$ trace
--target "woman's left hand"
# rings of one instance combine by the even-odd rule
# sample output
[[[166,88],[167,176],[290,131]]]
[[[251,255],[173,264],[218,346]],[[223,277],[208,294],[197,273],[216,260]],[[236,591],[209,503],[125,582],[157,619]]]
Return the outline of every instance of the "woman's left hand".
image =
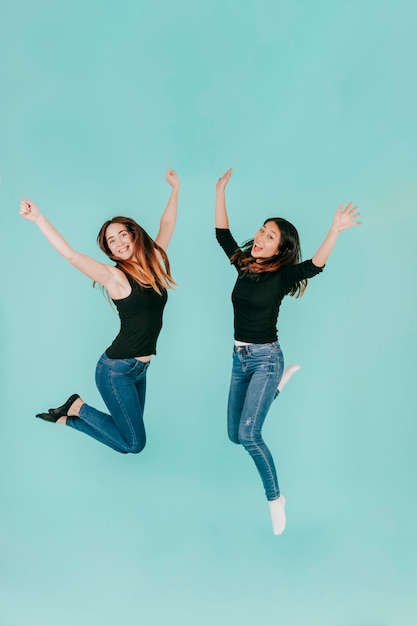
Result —
[[[180,185],[179,177],[178,176],[174,170],[168,170],[166,174],[165,178],[169,185],[174,189],[178,189]]]
[[[360,212],[357,211],[357,206],[352,206],[353,202],[349,202],[345,208],[343,204],[339,206],[335,214],[333,219],[332,228],[338,233],[349,228],[353,226],[359,225],[362,223],[356,220],[360,217]]]

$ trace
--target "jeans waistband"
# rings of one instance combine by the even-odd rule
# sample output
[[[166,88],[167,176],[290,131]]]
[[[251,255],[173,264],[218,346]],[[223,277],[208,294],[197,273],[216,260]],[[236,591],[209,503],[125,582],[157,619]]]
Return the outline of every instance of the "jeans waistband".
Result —
[[[276,350],[280,350],[280,346],[278,340],[273,342],[260,344],[261,343],[252,343],[244,345],[238,345],[234,344],[234,352],[239,352],[245,354],[250,354],[255,351],[265,349],[263,350],[271,349]]]

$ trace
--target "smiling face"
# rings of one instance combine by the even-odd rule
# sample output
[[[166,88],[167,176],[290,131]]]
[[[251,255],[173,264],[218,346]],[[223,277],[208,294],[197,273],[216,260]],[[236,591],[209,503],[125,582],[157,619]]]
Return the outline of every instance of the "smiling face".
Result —
[[[120,223],[112,223],[106,228],[105,238],[107,245],[112,255],[115,259],[126,260],[130,259],[134,251],[134,240],[132,235],[126,227]]]
[[[281,233],[276,223],[272,221],[267,221],[254,236],[254,242],[251,251],[251,255],[256,259],[265,259],[273,257],[277,254],[281,238]]]

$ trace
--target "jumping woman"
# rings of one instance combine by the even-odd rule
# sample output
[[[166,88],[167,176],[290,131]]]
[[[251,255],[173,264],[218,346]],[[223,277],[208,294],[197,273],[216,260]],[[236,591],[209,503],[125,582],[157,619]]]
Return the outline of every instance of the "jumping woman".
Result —
[[[312,259],[302,262],[298,232],[293,225],[283,218],[268,218],[250,241],[239,248],[230,231],[225,198],[225,190],[232,173],[230,168],[217,182],[216,189],[215,222],[217,240],[236,269],[238,274],[232,295],[234,314],[234,344],[232,372],[228,403],[228,436],[233,443],[241,444],[253,459],[262,480],[269,506],[274,534],[280,535],[286,527],[285,499],[280,493],[276,470],[272,456],[262,437],[262,427],[272,402],[282,388],[284,364],[282,352],[279,345],[276,325],[282,299],[287,295],[299,297],[305,292],[308,280],[321,272],[341,232],[355,225],[359,225],[357,207],[349,203],[345,208],[341,204],[335,214],[328,234]],[[292,372],[286,372],[287,379]]]
[[[166,173],[166,179],[172,190],[167,206],[161,217],[158,235],[154,241],[133,219],[119,216],[105,222],[101,228],[98,237],[99,247],[116,265],[99,262],[74,250],[45,217],[34,203],[28,200],[22,200],[19,212],[24,218],[35,223],[46,238],[59,254],[92,280],[103,286],[116,306],[120,319],[120,332],[98,361],[96,369],[96,383],[109,413],[104,413],[89,405],[77,394],[72,394],[62,406],[36,415],[40,419],[67,425],[88,435],[120,453],[140,453],[147,442],[143,419],[146,385],[146,374],[152,355],[156,353],[156,344],[162,326],[163,312],[167,299],[167,292],[174,284],[166,251],[176,225],[179,188],[179,180],[176,173],[171,170]]]

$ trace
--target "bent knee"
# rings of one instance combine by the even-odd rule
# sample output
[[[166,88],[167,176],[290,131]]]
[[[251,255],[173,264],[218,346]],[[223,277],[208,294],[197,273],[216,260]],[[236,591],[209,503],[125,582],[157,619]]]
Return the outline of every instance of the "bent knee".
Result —
[[[145,449],[146,441],[142,441],[144,442],[138,442],[129,446],[129,447],[126,452],[129,453],[134,454],[138,454],[143,451],[144,447]]]
[[[262,441],[261,437],[257,437],[253,436],[253,437],[246,435],[242,435],[241,437],[240,435],[238,442],[247,450],[249,450],[258,447]]]
[[[236,434],[232,433],[229,432],[228,435],[229,440],[233,443],[239,445],[240,445],[241,441],[240,443],[238,436]]]

